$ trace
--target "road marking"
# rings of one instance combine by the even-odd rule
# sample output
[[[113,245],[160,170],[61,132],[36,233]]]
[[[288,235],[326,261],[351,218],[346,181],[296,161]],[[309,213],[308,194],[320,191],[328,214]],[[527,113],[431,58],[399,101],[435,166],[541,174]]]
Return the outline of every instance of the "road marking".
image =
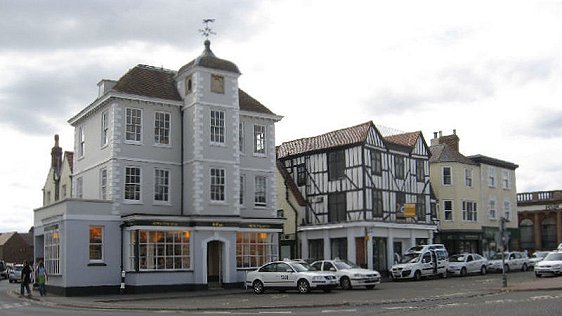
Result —
[[[323,310],[320,312],[325,313],[348,313],[357,312],[357,310],[355,309],[341,309],[337,310]]]
[[[408,306],[404,307],[387,307],[384,309],[391,310],[413,310],[418,308],[419,307],[411,306]]]
[[[533,300],[531,301],[537,300],[541,300],[552,299],[556,297],[549,295],[544,295],[542,296],[537,296],[529,297],[529,300]]]
[[[292,312],[290,311],[260,311],[259,314],[292,314]]]

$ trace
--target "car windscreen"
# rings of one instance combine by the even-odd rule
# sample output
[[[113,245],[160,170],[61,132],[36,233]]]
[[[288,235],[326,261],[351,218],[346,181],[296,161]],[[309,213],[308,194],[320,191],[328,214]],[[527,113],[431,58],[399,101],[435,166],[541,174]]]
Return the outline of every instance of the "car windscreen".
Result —
[[[342,260],[339,260],[334,262],[337,268],[340,269],[350,269],[357,268],[359,267],[355,264],[351,262]]]
[[[414,263],[419,261],[420,253],[407,253],[405,254],[404,254],[400,262],[401,263]]]
[[[465,256],[463,255],[454,255],[450,257],[449,258],[449,262],[464,262],[465,260]]]
[[[499,253],[495,254],[495,255],[491,257],[491,260],[502,260],[502,254],[500,253]],[[509,258],[508,257],[506,254],[505,259]]]
[[[293,263],[292,266],[297,272],[304,272],[309,271],[311,270],[304,265],[305,264],[297,263]]]
[[[562,253],[549,253],[544,259],[544,261],[562,261]]]

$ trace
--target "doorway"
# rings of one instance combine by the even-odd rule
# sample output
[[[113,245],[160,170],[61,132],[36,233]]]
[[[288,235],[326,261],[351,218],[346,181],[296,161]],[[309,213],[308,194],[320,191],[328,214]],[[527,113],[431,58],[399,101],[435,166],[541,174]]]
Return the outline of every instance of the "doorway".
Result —
[[[207,245],[207,282],[208,288],[222,288],[222,277],[223,273],[222,268],[222,243],[219,241],[210,241]]]

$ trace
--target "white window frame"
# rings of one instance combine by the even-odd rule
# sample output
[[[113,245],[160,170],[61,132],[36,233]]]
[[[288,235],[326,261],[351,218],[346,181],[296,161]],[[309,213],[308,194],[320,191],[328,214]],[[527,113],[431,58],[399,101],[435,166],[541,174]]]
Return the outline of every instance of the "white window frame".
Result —
[[[170,204],[170,182],[171,174],[169,169],[163,168],[154,168],[154,189],[153,202],[156,204]],[[161,188],[163,189],[163,194],[162,192],[163,198],[161,199],[157,199]]]
[[[497,220],[497,202],[495,198],[490,198],[489,202],[488,211],[488,215],[489,219]]]
[[[443,200],[443,220],[448,222],[454,220],[454,201],[452,200]],[[446,202],[450,202],[451,206],[451,208],[449,209],[445,208],[446,204]],[[450,219],[447,219],[447,215],[446,217],[447,212],[450,212]]]
[[[256,232],[250,231],[252,232],[236,232],[236,269],[255,269],[268,262],[278,260],[278,245],[274,236],[274,233]]]
[[[511,189],[511,179],[509,170],[502,169],[502,187],[504,190],[508,190]]]
[[[452,186],[453,184],[453,170],[451,166],[442,166],[441,171],[442,185],[445,186]],[[450,183],[445,183],[445,169],[448,169],[450,178],[449,176]]]
[[[496,168],[493,166],[488,166],[488,170],[487,173],[488,177],[487,178],[488,186],[494,188],[495,188],[497,184],[496,178],[497,178],[496,172]]]
[[[100,169],[100,199],[103,200],[107,200],[107,192],[108,178],[107,167],[106,169],[105,167]]]
[[[265,176],[257,175],[259,176],[255,176],[254,183],[254,190],[255,188],[254,197],[254,205],[257,207],[266,207],[267,205],[267,177]]]
[[[209,194],[210,201],[215,202],[224,203],[226,200],[226,173],[224,168],[210,168],[209,174],[210,176],[210,189]]]
[[[131,230],[129,233],[129,260],[128,267],[129,271],[155,271],[159,270],[174,271],[183,271],[192,269],[192,231],[188,230],[174,230],[165,228],[158,230],[149,230],[145,229],[137,230]],[[135,257],[135,253],[139,254],[138,258]],[[142,235],[147,238],[144,241]],[[174,253],[168,253],[169,250]]]
[[[465,175],[465,186],[468,187],[473,187],[473,169],[471,168],[466,168],[464,169]]]
[[[104,147],[108,145],[109,141],[109,112],[106,110],[101,113],[101,147]]]
[[[78,132],[78,143],[79,141],[78,148],[78,158],[83,158],[85,154],[85,128],[84,126],[80,126]]]
[[[213,145],[224,145],[225,143],[226,131],[225,127],[227,122],[225,121],[226,115],[225,111],[217,110],[210,110],[210,143]]]
[[[138,166],[125,166],[124,177],[124,183],[123,198],[126,203],[142,203],[142,168]],[[138,199],[134,198],[128,198],[128,193],[127,186],[131,186],[134,191],[135,198],[138,194]],[[129,172],[134,170],[138,170],[138,175],[133,173]],[[132,182],[136,177],[138,177],[138,182]]]
[[[143,110],[139,108],[127,107],[125,109],[125,142],[135,144],[141,144],[143,140],[142,136],[143,134]],[[138,122],[135,121],[138,119]]]
[[[89,234],[89,251],[88,249],[89,257],[89,262],[92,263],[100,263],[104,262],[104,227],[99,225],[90,225],[88,230]],[[92,230],[93,228],[97,228],[101,229],[101,240],[99,241],[92,241]],[[100,248],[100,252],[101,258],[92,258],[92,253],[91,251],[93,246],[99,246]]]
[[[259,156],[266,156],[267,154],[267,141],[266,143],[267,138],[266,125],[254,124],[254,146],[253,151],[254,155]]]
[[[512,204],[510,200],[504,200],[504,204],[503,211],[504,209],[503,215],[506,219],[511,220],[512,220]]]
[[[60,267],[61,248],[60,245],[61,235],[59,227],[52,229],[46,229],[44,233],[44,263],[46,270],[49,275],[62,275]]]
[[[76,198],[82,199],[83,197],[83,177],[81,176],[76,178]]]
[[[477,222],[477,202],[473,201],[463,200],[462,203],[462,218],[464,222]]]
[[[171,115],[169,112],[159,111],[154,112],[154,143],[156,146],[171,147]],[[164,116],[160,119],[159,116]]]

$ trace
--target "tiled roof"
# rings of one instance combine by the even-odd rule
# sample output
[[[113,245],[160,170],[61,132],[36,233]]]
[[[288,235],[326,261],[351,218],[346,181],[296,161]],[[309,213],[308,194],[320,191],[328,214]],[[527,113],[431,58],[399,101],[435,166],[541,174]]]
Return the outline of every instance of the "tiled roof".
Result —
[[[416,143],[421,134],[421,131],[415,131],[417,132],[412,132],[394,135],[392,135],[384,137],[385,141],[404,146],[411,147],[415,146]]]
[[[445,144],[437,144],[439,145],[434,145],[430,147],[431,155],[430,159],[430,163],[447,162],[455,162],[472,165],[476,165],[476,163],[459,152],[452,149],[449,145]]]
[[[70,171],[73,172],[73,158],[74,152],[69,151],[65,151],[64,154],[64,160],[65,158],[68,162],[70,167]]]
[[[15,232],[9,232],[7,233],[0,233],[0,245],[3,245],[11,238],[17,233]]]
[[[202,54],[198,57],[189,63],[180,68],[179,73],[181,73],[185,70],[190,68],[194,66],[199,66],[214,69],[227,71],[236,73],[240,74],[238,67],[233,63],[227,60],[221,59],[216,57],[210,48],[210,40],[205,40],[204,44],[205,48]]]
[[[518,168],[519,167],[518,165],[511,162],[506,161],[486,156],[478,154],[479,155],[472,155],[467,157],[476,163],[481,163],[495,166],[514,170]]]
[[[176,73],[170,70],[139,64],[130,70],[118,80],[113,90],[124,93],[175,101],[183,101],[177,90],[174,77]],[[239,88],[239,102],[240,110],[274,115],[275,114],[258,101]]]
[[[364,142],[366,141],[370,127],[375,125],[370,121],[365,123],[351,127],[346,128],[326,133],[321,135],[284,142],[279,146],[277,148],[277,158],[282,158],[326,149],[354,144]]]

